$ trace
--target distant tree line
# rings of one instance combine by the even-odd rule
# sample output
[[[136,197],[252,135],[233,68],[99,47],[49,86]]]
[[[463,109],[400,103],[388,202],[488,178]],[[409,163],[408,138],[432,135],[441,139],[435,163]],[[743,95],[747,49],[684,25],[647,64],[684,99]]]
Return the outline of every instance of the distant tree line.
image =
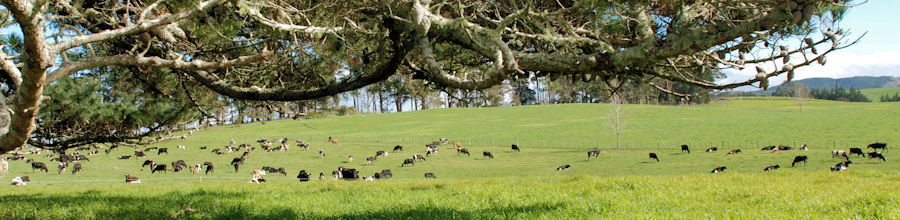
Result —
[[[853,89],[855,88],[846,89],[839,86],[831,89],[811,89],[810,94],[813,98],[820,99],[841,101],[852,102],[872,102],[865,95],[861,93],[860,89]]]
[[[887,94],[882,95],[880,98],[881,102],[895,102],[900,101],[900,93],[896,93],[892,96],[891,96]]]

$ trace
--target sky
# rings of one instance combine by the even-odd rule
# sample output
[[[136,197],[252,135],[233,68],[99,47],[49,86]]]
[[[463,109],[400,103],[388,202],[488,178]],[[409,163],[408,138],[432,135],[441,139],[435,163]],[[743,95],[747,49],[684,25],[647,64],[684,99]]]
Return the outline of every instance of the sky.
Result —
[[[900,76],[900,27],[897,23],[900,18],[900,1],[894,0],[870,0],[863,4],[849,9],[843,20],[838,23],[840,27],[850,32],[850,37],[856,38],[865,33],[860,42],[848,48],[833,52],[827,56],[827,63],[823,66],[815,64],[796,70],[795,79],[800,79],[821,77],[836,78],[843,78],[857,76]],[[743,81],[755,76],[755,68],[748,68],[740,72],[732,71],[727,73],[728,78],[717,83]],[[770,85],[778,85],[784,82],[786,76],[770,79]],[[737,90],[755,90],[759,88],[745,88]]]

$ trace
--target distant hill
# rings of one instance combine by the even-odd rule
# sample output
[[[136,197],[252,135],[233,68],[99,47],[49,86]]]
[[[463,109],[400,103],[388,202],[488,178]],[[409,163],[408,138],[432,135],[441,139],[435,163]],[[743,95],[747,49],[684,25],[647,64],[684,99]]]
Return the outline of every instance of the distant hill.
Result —
[[[867,89],[874,88],[896,87],[900,87],[900,77],[882,76],[878,77],[866,76],[859,76],[857,77],[841,78],[837,79],[831,78],[811,78],[799,80],[794,80],[794,82],[798,82],[804,84],[807,88],[824,89],[830,89],[839,86],[845,88]],[[771,87],[763,92],[766,94],[773,94],[778,88],[780,86]],[[758,92],[763,93],[760,89]]]

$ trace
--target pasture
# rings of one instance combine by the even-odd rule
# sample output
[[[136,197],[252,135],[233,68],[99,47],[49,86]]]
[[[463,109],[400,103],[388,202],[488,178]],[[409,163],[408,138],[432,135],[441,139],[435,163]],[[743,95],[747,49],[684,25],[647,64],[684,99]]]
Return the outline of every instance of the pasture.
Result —
[[[891,96],[896,95],[894,94],[900,93],[900,87],[894,87],[892,88],[879,88],[861,89],[861,92],[873,102],[881,102],[880,97],[884,95]]]
[[[119,160],[118,155],[133,155],[133,147],[122,147],[108,155],[92,155],[80,174],[56,173],[56,165],[43,155],[25,155],[48,164],[50,173],[33,173],[25,161],[10,161],[10,173],[2,178],[5,182],[15,176],[30,175],[32,180],[25,188],[0,184],[0,203],[16,205],[0,207],[0,215],[15,218],[101,218],[105,216],[167,217],[189,206],[198,212],[185,217],[210,218],[523,218],[666,217],[670,218],[759,217],[759,212],[774,217],[900,218],[900,167],[893,158],[900,139],[900,103],[847,103],[813,100],[806,101],[801,112],[793,99],[763,98],[736,98],[699,106],[660,106],[624,105],[626,125],[622,147],[616,149],[608,118],[609,104],[586,104],[467,109],[437,109],[404,113],[349,116],[310,120],[283,120],[203,129],[183,140],[177,139],[139,148],[166,147],[170,153],[159,155],[150,150],[146,158]],[[846,172],[830,172],[828,168],[843,160],[831,157],[831,149],[863,148],[874,141],[889,143],[885,162],[850,156],[854,163]],[[152,174],[140,164],[148,158],[162,164],[184,159],[189,164],[213,162],[216,168],[212,175],[171,172]],[[329,179],[338,166],[358,169],[363,177],[388,168],[393,171],[393,179],[374,181],[318,181],[320,171]],[[473,155],[459,155],[451,144],[439,146],[439,153],[406,168],[400,165],[413,154],[425,154],[424,145],[443,137],[462,143]],[[237,173],[228,163],[242,152],[215,155],[209,151],[228,145],[230,139],[256,147]],[[250,171],[265,166],[286,168],[288,175],[269,173],[265,184],[249,184]],[[275,140],[288,137],[290,150],[269,152],[259,149],[258,139]],[[794,147],[807,143],[809,150],[761,151],[760,147],[782,144]],[[301,184],[295,177],[302,168],[311,173],[314,180]],[[810,156],[808,162],[791,169],[791,160],[798,155]],[[143,184],[124,184],[125,173],[142,178]],[[376,151],[390,152],[368,165],[365,158],[375,156]],[[299,139],[311,144],[307,152],[293,142]],[[727,165],[725,173],[712,175],[710,169]],[[780,163],[781,169],[764,173],[762,168]],[[691,145],[691,154],[680,152],[680,144]],[[600,150],[598,158],[586,158],[589,150]],[[571,163],[571,169],[557,172],[556,167]],[[647,158],[650,152],[659,154],[660,162]],[[493,152],[494,159],[482,157],[483,150]],[[390,151],[398,143],[406,148],[401,152]],[[438,179],[424,179],[423,173],[432,172]],[[518,143],[522,152],[512,151],[509,145]],[[327,142],[328,136],[341,140],[337,145]],[[725,154],[732,149],[742,149],[741,154]],[[717,152],[702,152],[715,145]]]

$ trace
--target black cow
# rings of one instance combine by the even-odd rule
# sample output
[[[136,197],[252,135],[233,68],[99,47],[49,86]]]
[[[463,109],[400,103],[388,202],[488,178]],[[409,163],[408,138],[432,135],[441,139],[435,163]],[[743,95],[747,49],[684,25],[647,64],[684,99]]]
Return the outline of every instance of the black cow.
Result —
[[[794,167],[796,163],[801,162],[803,162],[805,166],[806,165],[808,157],[803,155],[799,156],[796,156],[793,161],[792,163],[792,167]]]
[[[387,169],[388,170],[383,170],[380,172],[376,172],[374,175],[375,178],[378,179],[388,179],[392,177],[392,173],[391,170]]]
[[[198,149],[204,150],[208,148],[207,146],[202,146]]]
[[[706,152],[716,152],[718,149],[718,147],[713,147],[706,149]]]
[[[726,169],[728,168],[724,166],[720,167],[718,167],[712,170],[711,173],[719,173],[724,172],[725,168]]]
[[[282,167],[279,168],[272,173],[280,173],[284,175],[282,176],[286,176],[286,172],[287,173],[285,169]]]
[[[159,148],[158,151],[158,155],[162,154],[160,153],[164,153],[168,154],[167,148]]]
[[[151,173],[154,173],[158,171],[161,171],[165,173],[167,172],[166,165],[164,164],[158,164],[160,165],[153,166],[152,169]]]
[[[868,152],[868,156],[870,160],[871,159],[875,158],[883,160],[885,163],[886,161],[886,159],[883,154],[880,153],[876,151],[871,151],[873,152]]]
[[[205,174],[208,175],[211,173],[214,173],[214,167],[212,162],[204,162],[204,164],[206,167]]]
[[[458,148],[457,151],[459,156],[460,153],[465,154],[468,156],[470,156],[470,154],[468,150],[464,148]]]
[[[402,167],[408,164],[413,165],[414,165],[415,159],[405,159],[402,164],[401,167]]]
[[[37,168],[37,170],[42,170],[46,173],[48,172],[48,168],[47,168],[46,164],[45,164],[41,162],[32,162],[31,165],[33,169],[33,174]]]
[[[567,165],[559,166],[557,169],[557,171],[567,170],[572,166],[569,164],[565,164]]]
[[[760,150],[766,151],[770,151],[773,150],[777,148],[777,146],[773,145],[771,146],[764,147]]]
[[[436,176],[432,173],[425,173],[424,176],[426,178],[436,178]]]
[[[152,164],[153,164],[155,163],[151,160],[145,160],[142,165],[142,168],[147,166],[150,165],[152,169]]]
[[[305,170],[301,170],[298,175],[297,177],[301,182],[305,182],[310,180],[310,174]]]
[[[649,157],[650,159],[654,159],[658,162],[659,162],[659,158],[658,158],[657,154],[653,153],[649,153]]]
[[[131,155],[122,155],[124,156],[120,156],[117,158],[121,160],[130,159]]]
[[[393,148],[393,152],[400,151],[404,150],[403,149],[402,145],[397,145]]]
[[[857,156],[861,156],[865,157],[865,153],[863,152],[861,148],[851,148],[849,149],[850,151],[851,156],[853,154],[857,154]]]
[[[880,143],[876,142],[876,143],[869,144],[867,147],[867,149],[870,148],[877,151],[878,149],[882,149],[882,151],[886,150],[886,143]]]
[[[240,164],[238,163],[234,163],[232,164],[233,166],[236,174],[238,172]]]
[[[739,149],[735,149],[737,150],[732,150],[727,153],[728,154],[737,154],[743,152]]]
[[[244,157],[236,158],[238,157],[234,158],[233,159],[230,164],[238,164],[236,163],[243,164],[244,162]]]
[[[359,174],[358,170],[354,169],[351,169],[345,168],[340,170],[341,176],[344,180],[354,180],[359,179]]]
[[[515,144],[512,144],[511,147],[511,149],[516,151],[519,152],[520,152],[520,151],[519,147]]]
[[[73,175],[82,170],[82,165],[79,163],[75,163],[77,164],[73,165],[72,173]]]
[[[777,165],[769,166],[764,168],[764,171],[770,171],[775,170],[779,168],[780,168],[780,164],[775,164]]]
[[[687,145],[681,145],[681,150],[682,152],[687,151],[688,155],[690,153],[689,146]]]
[[[792,150],[793,148],[789,146],[779,146],[778,149],[781,150]]]
[[[600,151],[598,150],[591,150],[593,151],[588,151],[587,154],[588,154],[588,158],[589,160],[591,156],[595,156],[593,157],[598,158]]]
[[[494,157],[491,152],[485,151],[483,153],[483,157],[490,157],[490,159],[493,159]]]

